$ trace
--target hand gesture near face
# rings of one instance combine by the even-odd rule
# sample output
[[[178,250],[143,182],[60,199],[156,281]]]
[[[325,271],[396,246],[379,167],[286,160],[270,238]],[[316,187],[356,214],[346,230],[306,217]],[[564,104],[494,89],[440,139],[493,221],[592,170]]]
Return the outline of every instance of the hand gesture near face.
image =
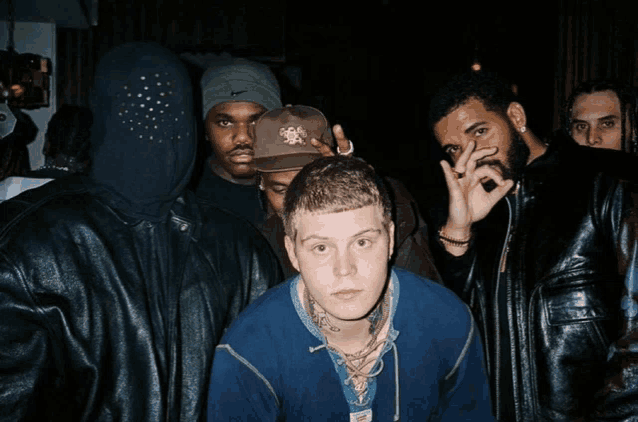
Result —
[[[497,147],[483,148],[475,151],[475,141],[470,141],[453,168],[445,161],[440,161],[442,166],[449,192],[449,213],[447,223],[442,229],[442,233],[452,238],[461,240],[469,239],[472,224],[484,218],[491,210],[498,201],[504,197],[514,184],[513,180],[505,180],[493,167],[486,165],[477,167],[477,161],[496,153]],[[486,191],[480,180],[488,178],[494,181],[498,186],[490,192]]]
[[[353,148],[351,148],[351,142],[346,138],[343,130],[341,126],[337,124],[338,125],[333,126],[333,133],[335,137],[337,145],[337,152],[341,155],[353,155]],[[327,145],[314,138],[311,139],[311,143],[322,155],[324,157],[334,156],[335,152]]]

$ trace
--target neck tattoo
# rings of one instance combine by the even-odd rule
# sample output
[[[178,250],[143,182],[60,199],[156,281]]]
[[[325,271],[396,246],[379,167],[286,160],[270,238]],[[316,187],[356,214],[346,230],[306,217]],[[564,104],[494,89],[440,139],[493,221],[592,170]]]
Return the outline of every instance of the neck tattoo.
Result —
[[[322,310],[320,311],[315,309],[316,302],[310,295],[308,289],[305,289],[305,296],[306,306],[314,324],[318,326],[321,330],[322,329],[327,326],[329,330],[334,332],[338,332],[341,330],[331,323],[328,316],[326,312]]]

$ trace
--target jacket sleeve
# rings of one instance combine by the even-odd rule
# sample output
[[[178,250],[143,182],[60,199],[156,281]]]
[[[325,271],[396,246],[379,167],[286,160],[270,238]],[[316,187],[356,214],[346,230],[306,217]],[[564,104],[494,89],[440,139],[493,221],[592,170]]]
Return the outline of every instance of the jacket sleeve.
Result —
[[[440,389],[439,408],[442,412],[439,421],[493,421],[488,381],[483,361],[483,350],[478,330],[471,319],[471,329],[455,365],[440,382]]]
[[[228,344],[222,344],[217,347],[214,359],[208,398],[207,421],[211,422],[222,421],[261,422],[276,421],[279,417],[279,401],[270,383],[253,365],[240,355]]]
[[[47,385],[55,384],[54,375],[49,373],[53,367],[49,351],[49,337],[41,315],[25,285],[25,279],[0,256],[0,422],[45,419],[46,402],[54,402],[55,398],[43,391]]]
[[[226,252],[224,258],[220,260],[221,273],[228,274],[234,274],[242,278],[238,283],[235,279],[229,284],[233,286],[232,299],[225,324],[226,328],[230,327],[235,318],[251,303],[259,297],[268,289],[284,281],[279,261],[272,249],[261,233],[246,223],[241,226],[236,226],[236,233],[242,234],[237,240],[240,249],[230,248]]]
[[[465,302],[469,304],[469,295],[471,287],[472,275],[478,271],[476,264],[476,249],[474,240],[474,236],[467,251],[464,255],[458,257],[448,253],[438,239],[432,239],[430,243],[435,261],[442,278],[442,284],[451,290],[456,294]]]
[[[255,230],[252,261],[250,279],[250,284],[247,290],[248,295],[246,304],[252,303],[268,289],[277,285],[284,281],[284,279],[279,260],[263,235]]]
[[[620,218],[620,226],[614,230],[616,248],[619,264],[619,271],[625,273],[625,287],[623,296],[620,301],[622,321],[620,335],[612,341],[608,352],[607,365],[607,376],[605,384],[597,395],[597,413],[594,420],[607,421],[634,421],[638,416],[638,195],[635,184],[629,192],[624,195],[624,203],[629,205],[623,209]]]

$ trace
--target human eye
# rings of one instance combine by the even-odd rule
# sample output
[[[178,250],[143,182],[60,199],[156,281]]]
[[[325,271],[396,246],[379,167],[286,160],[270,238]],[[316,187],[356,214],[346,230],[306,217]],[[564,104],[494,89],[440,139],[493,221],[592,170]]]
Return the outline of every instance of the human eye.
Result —
[[[374,235],[371,236],[361,237],[355,241],[355,244],[357,248],[362,249],[369,249],[373,247],[375,245],[377,237]]]
[[[573,129],[579,132],[586,130],[588,125],[585,123],[576,123],[573,125]]]
[[[460,150],[459,146],[455,145],[448,145],[444,147],[444,152],[449,155],[452,156],[458,153]]]
[[[603,128],[609,129],[615,127],[615,122],[613,120],[603,121],[602,124]]]
[[[312,250],[315,254],[322,255],[326,254],[328,249],[326,245],[324,244],[317,244],[312,246]]]
[[[226,119],[221,119],[217,121],[217,125],[224,128],[229,127],[232,125],[232,122]]]
[[[484,127],[480,128],[479,128],[474,131],[474,136],[477,137],[481,137],[485,135],[488,131],[488,129]]]
[[[286,188],[281,186],[275,186],[271,188],[271,190],[272,192],[278,195],[284,195],[286,191]]]
[[[373,245],[373,241],[371,239],[365,238],[359,238],[361,239],[357,239],[356,244],[359,248],[367,249]]]

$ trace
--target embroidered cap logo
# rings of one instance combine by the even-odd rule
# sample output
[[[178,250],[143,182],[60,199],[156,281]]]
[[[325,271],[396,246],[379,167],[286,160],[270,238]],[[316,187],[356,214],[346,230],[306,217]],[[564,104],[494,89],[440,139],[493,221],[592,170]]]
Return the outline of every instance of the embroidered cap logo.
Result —
[[[306,145],[306,141],[308,134],[306,130],[301,126],[296,127],[292,126],[287,127],[281,127],[279,130],[279,136],[283,138],[283,142],[289,145]]]

